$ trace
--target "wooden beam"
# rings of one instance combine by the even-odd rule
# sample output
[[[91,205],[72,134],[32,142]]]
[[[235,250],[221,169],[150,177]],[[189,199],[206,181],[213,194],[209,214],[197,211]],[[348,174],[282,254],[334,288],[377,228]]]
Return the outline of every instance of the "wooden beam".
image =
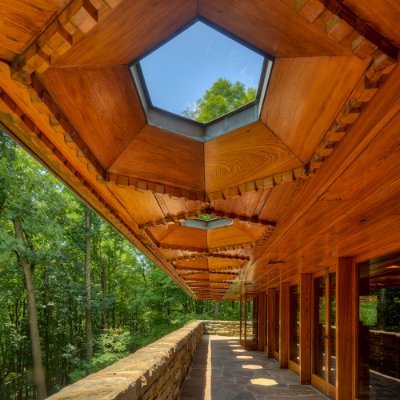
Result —
[[[354,377],[355,349],[355,328],[359,318],[355,319],[355,310],[357,302],[356,283],[358,276],[357,269],[354,258],[349,257],[347,258],[339,258],[338,261],[336,275],[336,400],[348,400],[355,399],[354,385],[355,375]]]
[[[301,384],[310,384],[311,380],[311,323],[312,301],[312,278],[311,274],[301,274],[300,279],[300,368],[299,372]]]
[[[279,358],[280,368],[288,368],[289,350],[289,284],[286,282],[281,282],[279,296],[280,296],[279,307],[279,336]]]
[[[330,11],[345,22],[364,37],[364,38],[370,42],[383,52],[396,61],[398,57],[399,50],[391,41],[382,35],[365,22],[349,8],[343,3],[343,0],[320,0],[323,5]]]

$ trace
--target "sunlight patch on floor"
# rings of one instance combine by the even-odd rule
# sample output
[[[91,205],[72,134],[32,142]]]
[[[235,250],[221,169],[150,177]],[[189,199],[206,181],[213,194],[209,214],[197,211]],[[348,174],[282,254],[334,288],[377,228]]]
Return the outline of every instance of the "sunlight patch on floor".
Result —
[[[258,370],[264,368],[260,365],[252,364],[245,364],[241,366],[243,367],[241,368],[253,370]]]
[[[256,385],[267,386],[271,386],[278,385],[278,383],[277,381],[273,379],[261,378],[250,379],[251,384]]]

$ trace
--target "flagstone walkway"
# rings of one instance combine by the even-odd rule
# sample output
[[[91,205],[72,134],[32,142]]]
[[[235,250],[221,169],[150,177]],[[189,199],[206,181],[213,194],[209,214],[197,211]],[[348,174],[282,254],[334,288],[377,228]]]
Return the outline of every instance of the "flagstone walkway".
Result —
[[[240,346],[238,338],[230,338],[218,336],[210,336],[204,335],[180,394],[179,400],[294,400],[323,400],[328,399],[310,385],[299,385],[297,375],[286,369],[280,369],[278,363],[274,360],[267,358],[265,353],[254,351],[246,351]]]

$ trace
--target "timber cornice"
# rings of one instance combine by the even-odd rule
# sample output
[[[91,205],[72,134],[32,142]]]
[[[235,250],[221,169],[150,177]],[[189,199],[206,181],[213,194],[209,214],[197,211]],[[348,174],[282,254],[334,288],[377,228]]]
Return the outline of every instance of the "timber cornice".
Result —
[[[140,229],[155,227],[161,225],[173,224],[177,222],[195,218],[202,214],[211,214],[221,218],[225,218],[230,219],[235,221],[248,222],[255,224],[262,225],[268,227],[271,231],[276,227],[276,223],[272,221],[265,220],[253,217],[249,217],[232,213],[227,213],[213,209],[215,208],[208,207],[195,212],[179,214],[174,216],[169,216],[163,219],[149,222],[144,224],[138,225]]]
[[[361,59],[366,59],[371,56],[375,63],[383,64],[383,68],[398,60],[399,50],[391,41],[376,31],[339,0],[282,0],[286,4],[298,14],[326,34],[333,40],[349,49],[353,54]]]
[[[327,158],[331,155],[333,151],[343,139],[347,132],[362,114],[364,108],[375,96],[382,85],[397,64],[386,60],[383,64],[377,64],[376,60],[372,60],[356,86],[352,91],[346,102],[339,111],[334,121],[326,133],[324,137],[318,146],[309,163],[309,172],[312,176],[318,168],[319,169]]]
[[[250,260],[250,257],[241,255],[234,255],[219,253],[209,252],[206,252],[202,253],[187,255],[169,259],[169,261],[175,263],[180,261],[184,261],[200,259],[211,258],[216,258],[227,259],[244,261],[246,262]]]

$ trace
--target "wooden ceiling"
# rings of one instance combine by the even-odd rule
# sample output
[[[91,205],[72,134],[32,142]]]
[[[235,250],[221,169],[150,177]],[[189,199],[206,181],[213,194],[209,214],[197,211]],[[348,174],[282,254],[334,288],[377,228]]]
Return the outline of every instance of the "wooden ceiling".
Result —
[[[356,255],[359,260],[399,249],[400,141],[400,70],[397,63],[400,40],[396,27],[400,8],[388,0],[375,2],[344,0],[259,0],[251,1],[173,0],[169,1],[141,0],[0,1],[0,120],[8,131],[133,243],[192,295],[202,299],[235,298],[245,287],[234,283],[246,282],[246,290],[262,290],[284,276],[289,280],[296,273],[326,266],[339,256]],[[128,64],[184,27],[195,18],[202,18],[276,58],[259,120],[204,144],[147,124]],[[232,225],[207,231],[183,226],[182,221],[195,218],[204,213],[234,220]]]

